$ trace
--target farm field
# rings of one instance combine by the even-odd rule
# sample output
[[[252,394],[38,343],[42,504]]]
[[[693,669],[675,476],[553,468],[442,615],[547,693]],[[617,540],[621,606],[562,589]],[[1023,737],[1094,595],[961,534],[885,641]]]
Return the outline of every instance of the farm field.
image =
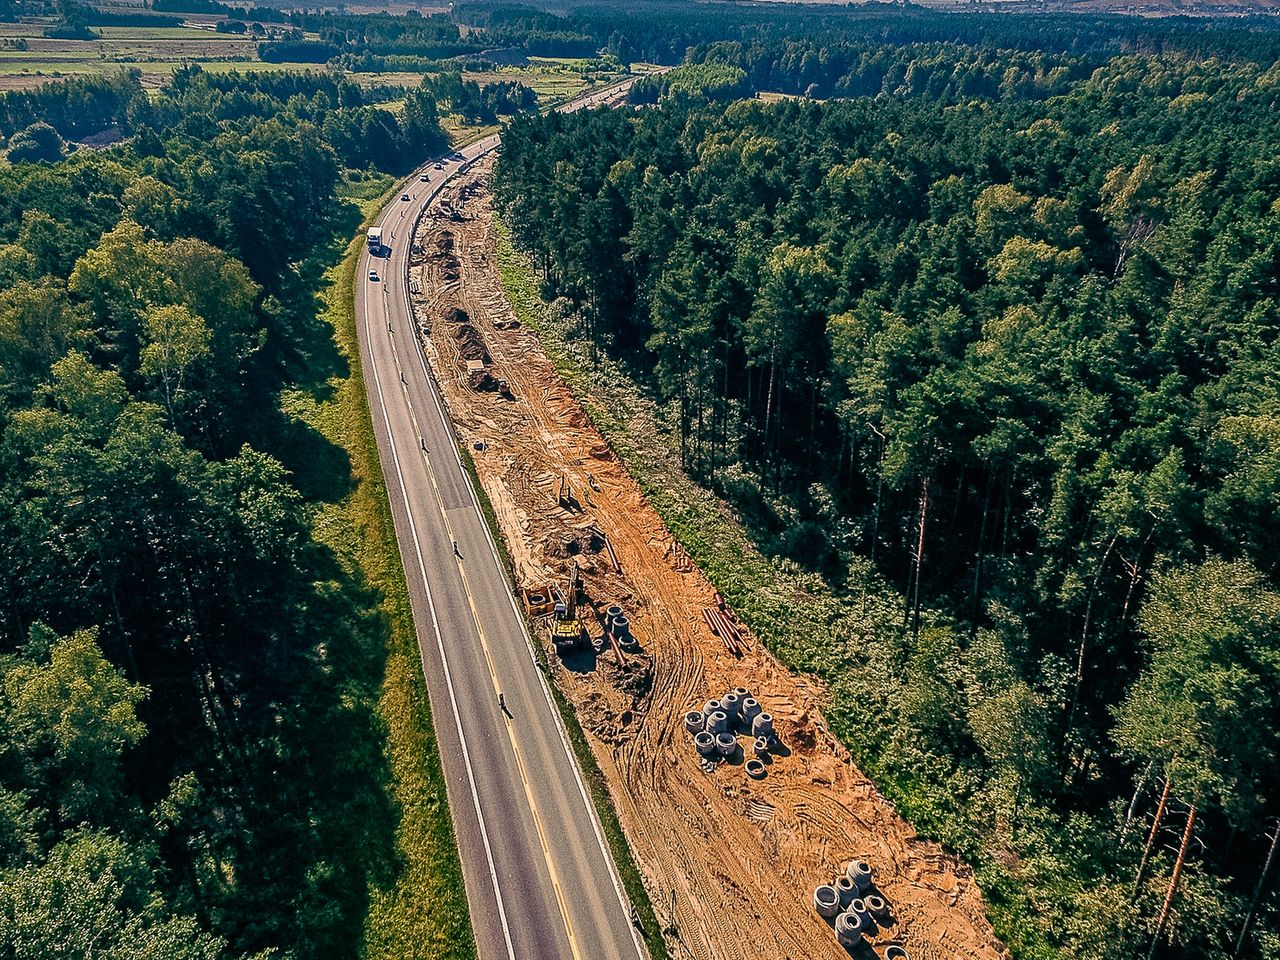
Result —
[[[48,82],[73,76],[107,73],[124,68],[136,68],[141,71],[143,86],[156,89],[163,85],[176,69],[193,60],[163,60],[128,63],[88,60],[60,62],[41,61],[28,63],[10,61],[0,52],[0,91],[30,89]],[[199,64],[205,70],[216,73],[233,71],[272,72],[294,70],[319,69],[313,64],[267,63],[254,60],[199,60]]]
[[[214,32],[211,22],[191,21],[186,25],[170,27],[94,26],[98,39],[76,40],[46,38],[42,33],[53,21],[36,21],[0,24],[0,91],[32,88],[62,78],[115,72],[120,69],[140,69],[145,87],[158,88],[179,66],[194,62],[213,72],[324,69],[313,64],[267,63],[258,60],[256,39]]]
[[[588,77],[580,71],[586,60],[531,58],[531,65],[520,67],[504,67],[488,71],[463,71],[463,80],[484,84],[516,81],[533,89],[543,106],[572,98],[588,87]],[[488,135],[500,129],[500,124],[468,124],[457,114],[442,116],[441,124],[455,146]],[[419,72],[393,72],[389,73],[354,73],[352,78],[368,90],[383,87],[415,87],[426,75]],[[404,108],[403,98],[383,101],[377,105],[398,113]],[[596,74],[596,85],[602,87],[616,79],[613,75]]]
[[[214,32],[212,19],[192,16],[182,26],[164,27],[95,26],[99,40],[68,40],[43,37],[43,31],[52,21],[0,23],[0,91],[29,89],[60,78],[110,73],[120,69],[139,69],[145,87],[158,89],[177,68],[192,62],[211,72],[249,71],[325,70],[322,65],[306,63],[269,63],[258,60],[256,39]],[[464,73],[466,79],[484,83],[515,80],[531,87],[543,102],[570,98],[588,85],[580,70],[585,60],[537,58],[528,66]],[[352,78],[366,88],[419,85],[424,75],[420,72],[354,73]],[[449,117],[444,126],[455,140],[465,139],[484,130]],[[26,49],[14,48],[20,40]],[[396,109],[395,101],[385,105]]]
[[[493,71],[463,71],[463,79],[483,83],[517,81],[531,87],[541,100],[569,98],[586,87],[586,81],[582,75],[569,69],[539,65],[534,65],[527,67],[506,67]],[[391,86],[412,87],[418,85],[426,74],[419,72],[407,72],[351,73],[351,79],[367,89]]]
[[[516,80],[532,88],[541,100],[570,98],[588,86],[582,74],[567,69],[538,66],[525,68],[504,68],[496,71],[474,72],[463,72],[464,79],[473,80],[482,84]]]

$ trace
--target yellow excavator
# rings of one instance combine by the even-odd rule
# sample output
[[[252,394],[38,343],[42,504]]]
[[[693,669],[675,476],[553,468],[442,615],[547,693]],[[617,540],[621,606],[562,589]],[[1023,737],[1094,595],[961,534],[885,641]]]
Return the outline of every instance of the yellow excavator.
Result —
[[[582,586],[580,572],[576,560],[572,566],[571,573],[565,593],[557,599],[553,612],[553,621],[551,633],[552,641],[558,651],[565,652],[578,646],[584,638],[585,631],[577,612],[579,605],[582,601]]]

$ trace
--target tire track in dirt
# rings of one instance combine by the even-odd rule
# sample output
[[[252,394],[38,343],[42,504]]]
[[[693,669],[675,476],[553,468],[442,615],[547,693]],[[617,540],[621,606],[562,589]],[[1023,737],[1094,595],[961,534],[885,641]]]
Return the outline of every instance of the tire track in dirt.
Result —
[[[853,956],[879,957],[888,943],[902,943],[917,958],[992,960],[1005,954],[985,918],[980,893],[967,867],[917,836],[860,772],[821,720],[822,694],[812,681],[788,672],[754,641],[739,661],[705,628],[700,610],[714,603],[715,591],[699,570],[675,562],[674,540],[547,359],[534,332],[520,328],[499,282],[485,162],[451,184],[419,228],[410,274],[424,292],[414,297],[425,351],[462,440],[470,448],[523,588],[564,582],[575,561],[596,608],[622,605],[643,648],[621,672],[608,656],[552,659],[554,679],[571,701],[591,744],[663,927],[677,930],[672,956],[702,960],[803,960],[850,957],[811,906],[812,890],[854,855],[869,859],[896,921]],[[705,772],[683,726],[684,713],[736,686],[746,686],[775,718],[776,729],[789,752],[775,758],[763,781],[748,780],[739,761]],[[605,530],[620,562],[621,573],[592,542],[590,525]],[[556,501],[562,476],[582,509],[566,509]]]

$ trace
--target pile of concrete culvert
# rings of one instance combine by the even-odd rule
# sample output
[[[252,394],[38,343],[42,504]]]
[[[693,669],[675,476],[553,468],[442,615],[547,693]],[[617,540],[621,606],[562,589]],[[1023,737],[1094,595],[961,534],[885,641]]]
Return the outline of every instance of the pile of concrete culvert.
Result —
[[[854,947],[861,943],[863,934],[871,935],[889,917],[889,905],[879,894],[872,891],[872,869],[866,861],[855,859],[848,863],[845,870],[833,883],[818,886],[814,893],[814,907],[821,916],[834,922],[834,929],[838,942],[845,947]],[[900,946],[890,945],[885,954],[885,960],[909,960],[907,952]]]
[[[749,776],[759,779],[765,775],[764,759],[776,742],[772,716],[764,711],[760,703],[744,688],[736,688],[717,700],[708,700],[702,710],[692,710],[685,715],[686,730],[693,735],[695,748],[704,758],[713,759],[717,758],[730,759],[738,749],[737,733],[741,731],[754,737],[752,749],[755,755],[745,763],[745,770]]]
[[[635,652],[639,647],[639,643],[630,630],[629,620],[624,614],[622,607],[615,605],[611,605],[606,609],[605,618],[605,630],[611,633],[624,651]],[[607,645],[607,637],[601,636],[601,646]]]

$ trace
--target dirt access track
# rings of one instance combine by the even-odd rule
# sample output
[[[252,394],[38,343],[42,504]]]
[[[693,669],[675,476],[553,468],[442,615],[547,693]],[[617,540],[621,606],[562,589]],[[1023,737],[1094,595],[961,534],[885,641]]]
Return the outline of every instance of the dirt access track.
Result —
[[[601,768],[663,928],[670,931],[671,956],[680,960],[804,960],[884,957],[890,944],[904,946],[915,960],[1006,957],[984,914],[982,898],[968,867],[916,835],[857,768],[823,723],[821,690],[785,669],[744,631],[744,651],[736,658],[708,627],[702,611],[715,605],[716,591],[678,546],[545,355],[535,333],[519,325],[498,276],[486,161],[454,180],[421,222],[409,271],[415,315],[424,348],[462,441],[471,452],[484,490],[493,505],[522,591],[564,586],[576,562],[591,604],[583,616],[593,637],[603,633],[593,610],[622,606],[639,646],[619,661],[610,645],[561,658],[551,649],[547,621],[534,619],[536,634],[547,650],[556,682],[572,702]],[[685,725],[685,714],[737,687],[747,688],[773,718],[780,745],[770,754],[763,779],[748,778],[741,753],[717,764],[702,760]],[[851,951],[838,944],[831,925],[813,909],[814,886],[831,882],[847,860],[865,858],[892,914]],[[750,757],[753,739],[739,739]]]

